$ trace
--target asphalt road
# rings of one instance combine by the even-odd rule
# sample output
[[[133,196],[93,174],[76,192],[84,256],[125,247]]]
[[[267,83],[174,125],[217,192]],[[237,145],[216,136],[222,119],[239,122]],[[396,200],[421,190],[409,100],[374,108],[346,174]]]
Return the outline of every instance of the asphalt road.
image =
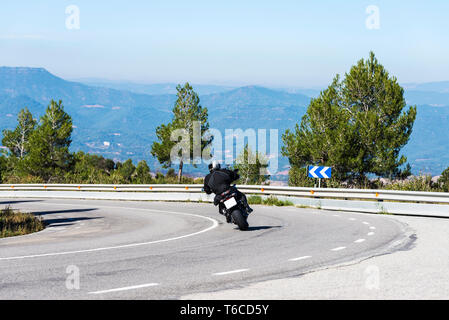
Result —
[[[256,282],[295,276],[341,264],[354,262],[408,248],[413,241],[406,224],[382,215],[370,215],[288,207],[254,206],[255,210],[249,217],[250,229],[244,232],[227,223],[212,204],[82,200],[0,199],[0,206],[10,205],[14,208],[41,215],[49,225],[44,231],[24,236],[0,239],[0,299],[178,299],[186,295],[229,289],[237,289]],[[281,295],[277,288],[266,298],[277,299]]]

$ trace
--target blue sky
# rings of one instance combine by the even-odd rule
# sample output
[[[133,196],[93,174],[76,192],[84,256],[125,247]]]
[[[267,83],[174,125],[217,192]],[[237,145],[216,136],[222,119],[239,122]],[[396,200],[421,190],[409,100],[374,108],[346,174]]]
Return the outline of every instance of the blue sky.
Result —
[[[90,77],[151,83],[162,82],[184,82],[235,85],[254,84],[272,86],[318,87],[327,85],[336,73],[344,74],[358,59],[367,57],[370,50],[374,51],[380,61],[401,83],[449,80],[449,0],[412,1],[357,1],[353,0],[327,1],[210,1],[105,1],[59,0],[17,1],[2,3],[0,14],[0,65],[44,67],[54,74],[66,78],[83,78]],[[76,5],[80,11],[80,30],[66,29],[67,5]],[[366,9],[370,4],[379,7],[380,29],[367,29],[365,22],[368,17]]]

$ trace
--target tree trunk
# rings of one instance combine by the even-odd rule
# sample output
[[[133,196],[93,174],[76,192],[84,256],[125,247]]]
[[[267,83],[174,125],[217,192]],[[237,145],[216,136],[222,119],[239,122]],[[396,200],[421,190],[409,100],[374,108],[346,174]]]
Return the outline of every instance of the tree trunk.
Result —
[[[181,183],[182,178],[183,162],[181,159],[179,166],[178,177],[178,183]]]

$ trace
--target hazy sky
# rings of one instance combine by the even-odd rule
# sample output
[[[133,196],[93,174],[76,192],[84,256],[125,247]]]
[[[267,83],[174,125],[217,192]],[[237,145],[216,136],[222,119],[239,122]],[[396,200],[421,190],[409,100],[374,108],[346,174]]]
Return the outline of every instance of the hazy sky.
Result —
[[[401,83],[449,80],[449,0],[367,1],[344,0],[298,1],[246,1],[242,0],[212,1],[169,1],[110,1],[56,0],[22,1],[2,2],[0,13],[0,65],[44,67],[54,74],[66,78],[92,77],[143,82],[183,82],[239,85],[254,84],[273,86],[297,86],[310,87],[327,85],[336,73],[343,73],[360,58],[367,58],[370,50],[374,51],[380,61]],[[77,20],[65,11],[68,5],[76,5],[79,10],[79,29],[67,29],[66,22],[72,27]],[[379,20],[365,10],[372,4],[379,9]],[[368,29],[367,24],[371,26],[379,21],[379,29]]]

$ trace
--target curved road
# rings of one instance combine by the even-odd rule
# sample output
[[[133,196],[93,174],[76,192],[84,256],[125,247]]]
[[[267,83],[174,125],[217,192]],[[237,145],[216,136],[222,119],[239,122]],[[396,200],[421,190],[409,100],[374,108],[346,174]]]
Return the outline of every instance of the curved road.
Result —
[[[409,241],[406,232],[406,225],[384,216],[297,208],[256,206],[249,218],[250,229],[242,233],[234,225],[228,224],[212,204],[82,200],[0,199],[0,206],[10,205],[15,209],[33,212],[42,216],[49,225],[44,231],[24,236],[0,239],[0,299],[176,299],[188,294],[234,288],[253,282],[292,276],[346,262],[357,261],[396,250],[405,246]],[[277,299],[274,291],[271,299]]]

